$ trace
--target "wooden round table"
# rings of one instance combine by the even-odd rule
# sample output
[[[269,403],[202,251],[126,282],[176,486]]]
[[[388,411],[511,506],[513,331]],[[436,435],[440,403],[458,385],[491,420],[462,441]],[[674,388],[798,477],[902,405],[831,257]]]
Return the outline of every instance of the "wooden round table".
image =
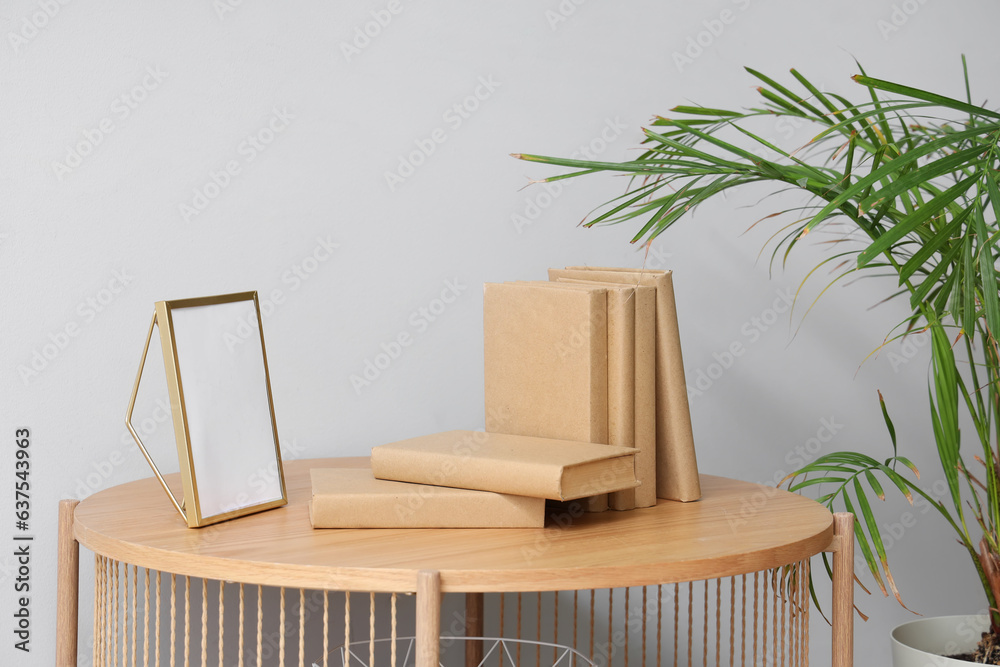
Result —
[[[61,513],[60,638],[72,631],[72,660],[65,640],[59,658],[75,665],[78,543],[101,557],[152,571],[230,582],[299,589],[417,594],[418,665],[437,665],[441,593],[468,592],[470,614],[481,617],[482,593],[561,591],[648,586],[724,578],[800,563],[825,550],[835,552],[834,666],[849,665],[852,584],[850,573],[853,558],[849,515],[836,517],[813,500],[764,486],[707,475],[702,476],[703,499],[692,503],[661,501],[653,508],[578,515],[555,511],[542,529],[313,529],[308,517],[311,467],[366,467],[367,458],[293,460],[284,464],[289,503],[284,507],[197,529],[188,528],[153,477],[102,490],[79,503],[64,500]],[[169,484],[179,485],[179,475],[166,476]]]

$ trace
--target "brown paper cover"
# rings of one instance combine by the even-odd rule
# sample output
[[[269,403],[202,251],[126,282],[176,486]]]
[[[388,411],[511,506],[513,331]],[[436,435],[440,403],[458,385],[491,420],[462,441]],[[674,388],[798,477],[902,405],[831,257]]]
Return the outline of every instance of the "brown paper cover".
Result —
[[[557,289],[547,282],[532,283],[488,283],[484,285],[484,350],[486,431],[603,443],[608,443],[607,420],[607,332],[605,291],[582,288]]]
[[[314,528],[476,528],[543,527],[545,516],[545,499],[375,479],[370,468],[318,468],[311,470],[312,492],[310,504],[310,517]]]
[[[587,442],[462,430],[432,434],[372,448],[371,465],[374,476],[381,479],[481,490],[559,500],[570,500],[634,487],[638,484],[634,474],[635,449]]]

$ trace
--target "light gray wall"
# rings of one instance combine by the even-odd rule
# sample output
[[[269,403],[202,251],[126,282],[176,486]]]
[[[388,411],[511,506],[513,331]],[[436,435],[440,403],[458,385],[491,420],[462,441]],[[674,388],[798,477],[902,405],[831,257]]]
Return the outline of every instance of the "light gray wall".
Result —
[[[569,183],[556,195],[522,185],[554,171],[508,158],[515,151],[567,155],[588,144],[608,161],[631,155],[644,123],[680,102],[744,106],[755,100],[746,64],[780,77],[794,65],[828,90],[851,92],[855,56],[874,75],[961,95],[959,53],[969,54],[975,99],[997,99],[994,35],[1000,10],[987,0],[887,0],[826,3],[744,0],[687,3],[554,0],[483,3],[440,0],[340,3],[242,0],[147,2],[18,0],[0,3],[0,229],[3,480],[13,488],[13,431],[24,426],[32,431],[32,651],[27,662],[12,648],[12,548],[1,548],[0,663],[50,665],[53,658],[56,502],[150,474],[126,436],[122,420],[154,301],[251,289],[281,298],[264,321],[278,427],[288,457],[364,454],[376,444],[433,430],[482,427],[481,283],[543,277],[546,267],[579,264],[640,266],[644,257],[628,243],[635,227],[580,229],[576,224],[592,207],[620,193],[624,182],[607,177]],[[795,315],[771,322],[774,299],[794,288],[823,248],[815,245],[769,279],[766,259],[755,259],[776,223],[740,235],[775,204],[749,192],[705,207],[655,243],[648,266],[674,269],[687,376],[717,375],[691,406],[702,471],[770,483],[795,466],[796,448],[809,447],[828,419],[839,425],[820,451],[851,447],[885,456],[889,451],[875,395],[881,389],[896,419],[902,446],[932,480],[939,478],[926,412],[926,347],[907,360],[898,346],[858,367],[904,311],[899,303],[870,310],[893,286],[868,280],[829,292],[792,337],[823,278],[811,283]],[[940,519],[916,510],[889,551],[908,606],[930,616],[981,609],[974,575]],[[886,664],[888,628],[913,616],[878,596],[858,602],[873,619],[857,628],[858,664]],[[368,386],[353,388],[351,378],[402,332],[414,339]],[[139,413],[169,470],[170,429],[155,427],[155,392],[143,396]],[[390,186],[385,176],[430,138],[440,140],[413,173]],[[459,296],[432,321],[420,314],[453,284]],[[13,492],[3,492],[1,540],[12,543]],[[374,11],[386,24],[354,53],[344,46],[372,24]],[[829,649],[826,627],[817,621],[811,647],[819,665]],[[805,143],[809,132],[776,125],[765,130],[774,138]],[[880,516],[887,526],[904,521],[905,504],[894,497]],[[734,341],[746,348],[726,369],[711,366]],[[89,638],[90,609],[82,605],[82,644]],[[85,552],[83,587],[91,583]],[[196,202],[196,190],[217,197]]]

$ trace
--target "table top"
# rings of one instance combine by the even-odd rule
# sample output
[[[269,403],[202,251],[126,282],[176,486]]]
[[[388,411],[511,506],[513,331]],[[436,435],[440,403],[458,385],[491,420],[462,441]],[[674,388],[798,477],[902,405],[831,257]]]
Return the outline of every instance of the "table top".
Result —
[[[296,588],[388,592],[415,592],[418,571],[439,570],[444,592],[544,591],[637,586],[716,578],[766,569],[801,560],[828,548],[834,535],[830,511],[810,499],[765,486],[708,475],[701,476],[703,499],[690,503],[659,500],[656,507],[549,518],[545,528],[489,529],[312,529],[309,517],[311,467],[366,467],[368,458],[289,460],[284,467],[289,502],[287,506],[198,529],[188,528],[154,477],[106,489],[83,500],[75,509],[75,539],[93,552],[141,567],[211,579]],[[179,474],[165,476],[172,488],[179,485]]]

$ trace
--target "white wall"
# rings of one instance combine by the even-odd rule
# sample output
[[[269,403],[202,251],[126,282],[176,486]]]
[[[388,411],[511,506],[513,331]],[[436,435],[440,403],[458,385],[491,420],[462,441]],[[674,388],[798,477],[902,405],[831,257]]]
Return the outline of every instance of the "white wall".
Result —
[[[575,225],[592,207],[621,192],[623,182],[605,176],[569,184],[551,200],[526,181],[554,171],[508,158],[515,151],[566,155],[608,133],[601,159],[621,160],[636,143],[643,123],[681,102],[735,107],[755,102],[746,64],[780,77],[793,65],[830,90],[852,93],[853,55],[874,75],[961,95],[959,53],[969,54],[975,99],[997,100],[994,34],[1000,9],[987,0],[852,0],[834,3],[746,0],[699,2],[474,2],[401,0],[399,13],[359,52],[345,55],[344,47],[388,2],[351,3],[230,1],[150,3],[8,0],[0,6],[0,288],[2,295],[2,480],[13,489],[13,431],[26,426],[32,432],[33,642],[29,661],[12,647],[12,548],[0,547],[0,663],[42,665],[53,661],[56,502],[150,474],[142,458],[127,440],[122,420],[154,301],[253,289],[282,298],[264,323],[279,432],[289,456],[363,455],[374,444],[435,430],[482,426],[481,282],[543,277],[546,267],[580,263],[639,266],[643,258],[628,242],[636,227],[581,229]],[[902,367],[884,356],[857,367],[904,312],[900,303],[868,311],[892,286],[868,280],[828,293],[792,340],[800,316],[784,317],[765,331],[753,324],[784,290],[795,288],[818,250],[809,251],[769,279],[766,260],[754,261],[770,230],[740,234],[772,206],[748,195],[711,203],[657,242],[649,266],[674,269],[688,378],[710,370],[714,355],[740,340],[747,349],[691,406],[702,471],[767,482],[793,467],[792,457],[830,418],[842,426],[821,451],[852,447],[886,456],[888,448],[874,390],[881,389],[894,413],[903,448],[933,481],[939,476],[926,414],[926,349]],[[940,519],[919,513],[890,552],[908,606],[929,615],[981,609],[975,577]],[[912,616],[889,599],[860,599],[872,620],[857,627],[858,664],[887,664],[889,627]],[[402,331],[415,339],[372,383],[355,391],[350,378]],[[445,139],[412,175],[390,189],[385,176],[439,127]],[[239,170],[198,215],[182,212],[227,164]],[[461,285],[459,298],[431,323],[418,313],[451,284]],[[12,544],[13,492],[3,492],[0,539]],[[78,165],[66,156],[97,128],[103,136]],[[813,630],[813,658],[821,664],[830,646],[820,623]],[[905,505],[895,497],[883,513],[886,525],[901,521]],[[151,435],[170,470],[168,428]],[[679,67],[675,56],[699,39],[708,46]],[[482,99],[465,118],[449,110],[478,93]],[[274,140],[259,150],[243,142],[270,129]],[[82,643],[89,638],[90,609],[82,605]],[[155,396],[144,397],[139,418],[152,416]],[[940,576],[953,560],[962,566],[953,576]]]

